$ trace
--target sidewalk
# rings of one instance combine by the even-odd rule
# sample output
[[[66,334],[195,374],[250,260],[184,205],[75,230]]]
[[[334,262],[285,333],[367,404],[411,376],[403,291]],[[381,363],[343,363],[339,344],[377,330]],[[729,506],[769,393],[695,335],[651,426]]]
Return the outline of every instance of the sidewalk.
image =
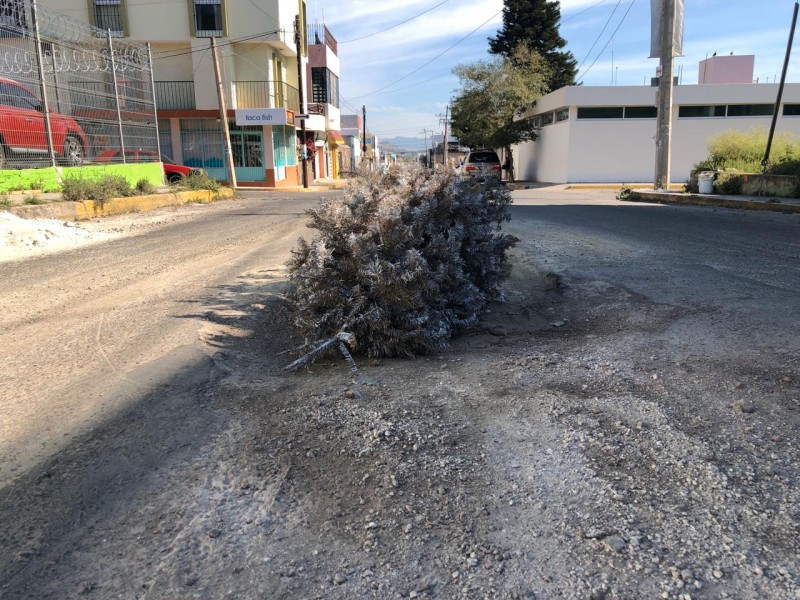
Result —
[[[783,198],[760,196],[752,196],[688,193],[647,189],[633,189],[630,196],[627,200],[634,202],[655,202],[665,204],[675,204],[720,207],[747,210],[754,210],[800,214],[800,199],[794,198]]]
[[[688,193],[683,192],[684,184],[672,184],[669,191],[649,188],[653,184],[641,183],[584,183],[550,184],[526,181],[517,181],[506,185],[512,190],[521,190],[541,188],[546,187],[551,188],[555,187],[566,190],[617,190],[628,189],[632,191],[624,201],[654,203],[720,207],[747,210],[755,210],[788,213],[800,213],[800,199],[779,197],[731,195]]]

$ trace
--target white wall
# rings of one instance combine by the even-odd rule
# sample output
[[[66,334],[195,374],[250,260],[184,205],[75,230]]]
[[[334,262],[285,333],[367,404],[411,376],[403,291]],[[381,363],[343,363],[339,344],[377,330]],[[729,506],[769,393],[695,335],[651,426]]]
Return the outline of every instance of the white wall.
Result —
[[[540,99],[527,116],[537,115],[566,107],[570,109],[570,120],[542,127],[538,141],[514,147],[517,179],[559,183],[576,182],[649,182],[654,177],[656,119],[577,119],[577,107],[622,106],[655,106],[656,90],[650,87],[588,87],[580,86],[561,89]],[[779,87],[775,84],[677,85],[674,90],[674,111],[673,116],[671,182],[686,181],[694,165],[707,157],[707,143],[712,136],[730,129],[746,131],[756,129],[769,130],[771,117],[738,117],[678,118],[679,105],[773,104]],[[782,117],[778,119],[777,131],[790,133],[800,138],[800,117]],[[786,85],[783,103],[800,103],[800,83]]]

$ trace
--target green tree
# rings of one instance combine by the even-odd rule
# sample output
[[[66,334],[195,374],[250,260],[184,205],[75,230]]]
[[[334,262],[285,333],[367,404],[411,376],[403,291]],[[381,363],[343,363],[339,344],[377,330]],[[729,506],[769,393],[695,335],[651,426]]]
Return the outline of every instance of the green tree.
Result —
[[[550,68],[550,75],[547,82],[547,91],[552,91],[568,85],[574,85],[577,72],[577,62],[571,52],[561,50],[566,46],[566,42],[559,34],[558,27],[560,20],[560,2],[551,0],[504,0],[503,27],[494,38],[489,38],[490,53],[510,58],[518,44],[524,44],[530,49],[540,54],[546,61]]]
[[[480,147],[504,149],[509,158],[512,145],[536,139],[537,135],[531,120],[518,118],[524,111],[534,105],[535,101],[545,93],[550,72],[547,64],[541,56],[521,44],[508,58],[498,57],[485,61],[455,67],[454,72],[459,78],[461,87],[451,102],[452,131],[462,144],[473,148]]]

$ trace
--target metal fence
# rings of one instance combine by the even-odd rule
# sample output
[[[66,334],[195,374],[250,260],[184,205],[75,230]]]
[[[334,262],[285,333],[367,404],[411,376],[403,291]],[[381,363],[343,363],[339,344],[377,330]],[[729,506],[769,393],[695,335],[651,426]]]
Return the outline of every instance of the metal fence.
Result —
[[[133,155],[132,150],[152,151],[158,157],[158,133],[149,47],[122,40],[110,33],[36,5],[35,0],[0,0],[0,168],[17,168],[111,162],[128,162]]]

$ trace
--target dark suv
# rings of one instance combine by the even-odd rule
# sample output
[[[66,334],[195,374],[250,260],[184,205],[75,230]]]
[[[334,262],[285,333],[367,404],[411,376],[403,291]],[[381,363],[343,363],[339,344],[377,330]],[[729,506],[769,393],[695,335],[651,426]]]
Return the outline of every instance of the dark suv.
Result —
[[[461,167],[462,174],[466,176],[478,179],[495,178],[500,179],[502,171],[500,160],[496,152],[489,150],[478,149],[470,151],[465,157]]]
[[[42,102],[27,88],[19,83],[5,78],[0,78],[0,168],[6,168],[12,158],[23,163],[49,160],[49,149],[45,124],[45,116]],[[73,166],[81,164],[86,154],[87,144],[85,133],[75,120],[70,117],[54,112],[50,112],[50,122],[55,153],[62,164]]]

